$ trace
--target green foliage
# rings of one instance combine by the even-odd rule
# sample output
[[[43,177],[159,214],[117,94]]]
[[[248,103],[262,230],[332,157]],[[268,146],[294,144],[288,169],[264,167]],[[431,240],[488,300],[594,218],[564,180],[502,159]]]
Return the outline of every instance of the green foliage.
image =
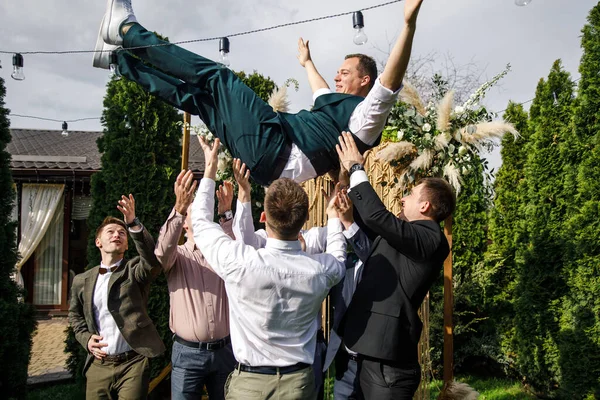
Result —
[[[517,280],[515,290],[515,336],[512,347],[516,356],[516,366],[520,374],[538,391],[550,393],[561,378],[557,365],[558,349],[557,345],[559,300],[565,293],[565,287],[563,263],[564,248],[562,226],[566,209],[562,174],[564,163],[559,150],[559,146],[570,126],[573,92],[573,83],[558,59],[554,64],[546,81],[540,81],[535,101],[531,111],[532,125],[531,137],[526,149],[528,156],[525,166],[525,180],[522,189],[523,200],[518,211],[525,219],[518,235],[516,250],[516,260]]]
[[[94,232],[106,216],[123,217],[116,207],[121,195],[133,194],[136,201],[136,214],[150,233],[156,236],[174,204],[173,182],[179,170],[181,149],[180,141],[181,133],[179,126],[180,116],[174,108],[142,90],[137,84],[122,79],[109,82],[105,98],[103,115],[104,135],[98,139],[98,147],[102,155],[102,170],[92,176],[91,187],[93,203],[88,222],[90,231]],[[165,279],[162,274],[151,286],[148,306],[149,314],[168,349],[173,339],[168,327],[169,311],[169,296]],[[74,374],[80,373],[84,360],[72,336],[67,341],[67,351],[72,351],[68,364]],[[170,361],[169,350],[164,355],[151,360],[151,377],[156,376]],[[100,264],[100,254],[94,243],[95,234],[89,236],[88,255],[89,267]],[[125,257],[130,258],[136,256],[134,246],[130,242],[130,248]]]
[[[538,398],[527,392],[525,388],[518,382],[512,381],[507,379],[489,378],[480,378],[469,376],[465,376],[455,379],[459,382],[466,383],[480,394],[479,399],[482,400],[531,400]],[[430,399],[437,399],[439,393],[443,386],[443,381],[434,381],[430,383]]]
[[[24,398],[26,391],[27,372],[30,356],[32,341],[32,335],[36,326],[34,308],[29,304],[23,303],[24,294],[11,277],[15,271],[15,266],[17,259],[16,234],[16,221],[11,221],[11,214],[14,203],[15,193],[10,168],[10,155],[5,149],[11,139],[8,116],[9,110],[5,108],[4,98],[6,93],[4,79],[0,77],[0,251],[2,255],[0,262],[0,323],[0,357],[2,361],[0,369],[0,390],[3,398]]]

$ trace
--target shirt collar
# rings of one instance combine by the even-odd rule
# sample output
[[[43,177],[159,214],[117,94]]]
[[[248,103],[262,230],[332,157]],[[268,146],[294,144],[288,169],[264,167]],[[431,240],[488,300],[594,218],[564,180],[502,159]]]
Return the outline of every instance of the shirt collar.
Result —
[[[300,241],[298,240],[292,241],[288,241],[280,240],[272,238],[267,238],[266,244],[265,248],[271,248],[286,251],[300,251],[302,250]]]
[[[101,261],[100,267],[109,270],[106,272],[113,272],[116,268],[120,266],[123,260],[124,259],[121,259],[114,264],[110,266],[108,266],[104,265]]]

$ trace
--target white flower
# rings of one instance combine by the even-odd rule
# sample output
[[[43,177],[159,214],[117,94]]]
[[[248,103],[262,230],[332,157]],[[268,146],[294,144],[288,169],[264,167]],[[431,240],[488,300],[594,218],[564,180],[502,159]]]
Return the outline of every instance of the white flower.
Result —
[[[468,149],[464,146],[461,145],[458,149],[458,153],[460,156],[464,156],[468,151]]]
[[[454,110],[455,115],[456,114],[460,114],[464,113],[465,109],[463,106],[456,106]]]
[[[262,204],[260,202],[256,202],[255,204],[257,208],[258,206],[258,208],[262,207]]]
[[[214,135],[210,132],[209,131],[206,135],[206,139],[209,141],[212,141],[214,139]]]
[[[427,133],[424,135],[424,139],[428,141],[430,141],[432,137],[431,138],[431,134]]]
[[[397,138],[398,140],[402,140],[405,132],[403,132],[405,131],[401,129],[399,130],[398,130],[397,134]]]
[[[428,123],[426,123],[422,126],[422,130],[425,132],[429,132],[431,129],[431,125]]]

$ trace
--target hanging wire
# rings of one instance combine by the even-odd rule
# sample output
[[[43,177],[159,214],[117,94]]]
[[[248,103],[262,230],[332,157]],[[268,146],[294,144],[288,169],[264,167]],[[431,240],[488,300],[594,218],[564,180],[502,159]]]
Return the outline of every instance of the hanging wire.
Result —
[[[298,21],[279,24],[273,26],[218,36],[205,38],[179,41],[142,46],[128,48],[127,50],[132,50],[172,45],[177,45],[218,40],[224,37],[235,37],[274,30],[295,25],[299,25],[323,20],[336,18],[352,14],[356,11],[355,10]],[[27,55],[74,54],[91,53],[104,52],[113,50],[67,50],[63,51],[22,51],[18,52],[23,55],[27,54]],[[384,7],[396,3],[403,1],[401,0],[392,0],[384,3],[360,9],[363,11]],[[0,50],[0,54],[11,54],[18,53],[15,51]]]

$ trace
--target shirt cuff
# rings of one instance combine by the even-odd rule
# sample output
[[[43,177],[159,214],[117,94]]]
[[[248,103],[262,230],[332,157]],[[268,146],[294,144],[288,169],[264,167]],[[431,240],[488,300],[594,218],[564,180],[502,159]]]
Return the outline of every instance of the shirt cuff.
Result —
[[[354,222],[349,228],[343,231],[344,236],[348,239],[351,239],[360,229],[358,225]]]
[[[215,188],[215,181],[210,178],[203,177],[200,182],[200,185],[198,189],[200,191],[209,193],[214,194]]]
[[[139,229],[128,228],[129,232],[132,233],[138,233],[142,232],[144,228],[142,224]]]
[[[368,177],[365,171],[357,170],[359,171],[356,171],[350,175],[350,189],[351,189],[359,184],[364,182],[368,182]]]
[[[328,94],[332,93],[332,90],[328,88],[319,88],[321,89],[317,89],[313,94],[313,102],[316,101],[317,98],[324,94]]]
[[[395,101],[403,87],[403,84],[401,84],[400,88],[395,92],[383,86],[380,81],[380,77],[377,77],[373,87],[369,93],[382,102],[387,103]]]

